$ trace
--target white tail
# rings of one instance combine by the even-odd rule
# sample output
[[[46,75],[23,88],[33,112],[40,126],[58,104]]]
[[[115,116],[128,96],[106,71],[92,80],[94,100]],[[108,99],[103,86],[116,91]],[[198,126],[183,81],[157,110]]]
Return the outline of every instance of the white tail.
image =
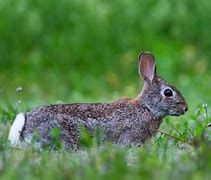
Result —
[[[12,146],[18,145],[20,143],[20,139],[21,133],[25,124],[25,117],[24,113],[19,113],[16,117],[10,129],[10,130],[8,138]]]

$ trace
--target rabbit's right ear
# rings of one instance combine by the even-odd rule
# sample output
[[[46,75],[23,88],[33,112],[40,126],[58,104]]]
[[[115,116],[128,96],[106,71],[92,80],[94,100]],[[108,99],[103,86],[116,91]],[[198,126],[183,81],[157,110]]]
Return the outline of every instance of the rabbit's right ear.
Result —
[[[154,57],[151,53],[147,52],[142,52],[141,54],[140,52],[139,59],[139,73],[143,80],[148,83],[151,82],[152,82],[153,79],[155,74],[156,74],[156,63],[154,59]]]

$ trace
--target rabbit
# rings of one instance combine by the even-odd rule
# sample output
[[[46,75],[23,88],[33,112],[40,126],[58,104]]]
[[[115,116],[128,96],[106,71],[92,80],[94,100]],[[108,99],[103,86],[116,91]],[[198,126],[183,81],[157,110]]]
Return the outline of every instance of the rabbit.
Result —
[[[23,113],[19,113],[16,117],[10,129],[8,138],[12,146],[16,146],[22,142],[30,143],[34,132],[38,132],[38,137],[37,141],[41,144],[45,144],[52,145],[52,134],[51,132],[53,128],[59,128],[60,130],[59,140],[63,143],[66,149],[75,150],[81,149],[81,137],[82,139],[81,127],[85,128],[90,135],[93,136],[97,129],[101,129],[103,133],[102,138],[102,142],[107,141],[118,144],[125,145],[133,145],[140,146],[148,139],[155,135],[158,130],[163,118],[168,115],[173,116],[179,116],[184,114],[188,110],[188,106],[185,100],[179,91],[173,86],[158,76],[156,72],[156,64],[154,56],[149,52],[142,52],[139,56],[139,63],[138,65],[140,77],[144,80],[144,84],[141,93],[134,99],[127,98],[118,100],[111,103],[83,103],[65,104],[45,105],[34,109],[30,112]]]

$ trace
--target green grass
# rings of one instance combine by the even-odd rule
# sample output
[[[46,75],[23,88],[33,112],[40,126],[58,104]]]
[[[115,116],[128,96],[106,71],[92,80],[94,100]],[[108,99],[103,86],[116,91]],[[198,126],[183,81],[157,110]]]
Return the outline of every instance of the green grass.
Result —
[[[18,0],[1,0],[0,5],[0,179],[67,179],[131,179],[211,179],[211,157],[211,128],[206,125],[210,123],[211,101],[211,63],[210,58],[211,54],[210,9],[211,1],[205,0],[163,1],[151,0],[147,1],[125,0],[106,1],[92,0],[81,1],[77,0]],[[156,57],[158,74],[176,86],[183,94],[189,106],[189,111],[183,116],[178,118],[170,117],[165,118],[160,128],[160,130],[170,135],[159,133],[141,148],[131,147],[119,147],[119,145],[109,144],[98,145],[96,139],[85,138],[83,142],[84,146],[80,152],[67,152],[58,144],[58,151],[38,150],[32,145],[23,149],[15,149],[10,147],[7,141],[9,128],[17,112],[28,111],[40,105],[61,102],[67,103],[76,102],[111,102],[122,97],[136,97],[141,90],[142,83],[137,70],[137,59],[139,52],[146,50],[151,51]],[[208,104],[207,110],[209,118],[207,116],[202,104]],[[16,92],[16,87],[23,87],[21,92]],[[58,132],[54,131],[55,137]]]
[[[130,178],[135,179],[157,179],[157,177],[164,179],[176,179],[180,178],[185,179],[209,179],[211,176],[210,170],[211,166],[211,146],[210,142],[211,138],[211,129],[207,127],[208,121],[204,108],[202,107],[197,114],[179,118],[179,120],[167,118],[161,127],[162,131],[168,132],[171,136],[165,135],[158,133],[155,138],[145,143],[144,147],[126,147],[118,145],[106,143],[101,145],[94,143],[90,146],[91,141],[86,142],[82,150],[75,152],[68,152],[61,148],[56,151],[50,151],[47,149],[37,149],[33,144],[22,149],[11,148],[7,141],[8,128],[10,123],[1,123],[0,160],[0,177],[3,179],[36,179],[40,178],[47,179],[64,179],[68,178],[72,179],[117,179],[121,178],[126,179]],[[1,117],[3,119],[8,117]]]

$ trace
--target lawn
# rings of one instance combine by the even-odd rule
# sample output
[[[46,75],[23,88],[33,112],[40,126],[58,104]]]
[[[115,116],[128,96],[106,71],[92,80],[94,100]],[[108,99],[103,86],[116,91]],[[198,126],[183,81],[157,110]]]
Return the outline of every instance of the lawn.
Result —
[[[207,0],[179,1],[155,0],[143,1],[127,0],[106,1],[89,0],[85,1],[75,0],[51,0],[24,1],[9,0],[0,2],[0,156],[0,179],[9,179],[116,179],[211,179],[211,130],[210,124],[211,100],[211,49],[210,34],[210,10],[211,2]],[[83,102],[110,102],[123,97],[135,97],[140,93],[143,83],[139,76],[137,67],[139,51],[151,51],[156,57],[158,74],[176,86],[182,92],[189,106],[189,111],[182,117],[166,117],[161,125],[160,130],[155,137],[145,143],[143,147],[126,147],[107,143],[99,145],[96,139],[85,139],[82,150],[75,152],[67,152],[61,147],[54,151],[47,149],[37,149],[33,144],[22,149],[12,148],[7,140],[9,128],[17,112],[25,112],[43,104]]]

